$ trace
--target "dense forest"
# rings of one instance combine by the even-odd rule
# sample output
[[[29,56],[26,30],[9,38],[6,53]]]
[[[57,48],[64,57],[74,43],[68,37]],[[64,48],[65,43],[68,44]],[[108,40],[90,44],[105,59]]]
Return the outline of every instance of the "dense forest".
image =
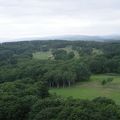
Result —
[[[0,46],[0,120],[120,120],[120,106],[116,104],[113,100],[107,98],[101,97],[96,98],[92,100],[84,100],[69,98],[65,99],[59,96],[50,94],[48,89],[52,88],[69,87],[80,82],[89,81],[91,74],[120,74],[120,41],[111,42],[113,41],[107,42],[83,41],[65,41],[55,40],[53,41],[25,41],[21,42],[1,43]],[[48,54],[47,58],[43,59],[42,57],[47,55]],[[34,56],[37,55],[37,58]]]

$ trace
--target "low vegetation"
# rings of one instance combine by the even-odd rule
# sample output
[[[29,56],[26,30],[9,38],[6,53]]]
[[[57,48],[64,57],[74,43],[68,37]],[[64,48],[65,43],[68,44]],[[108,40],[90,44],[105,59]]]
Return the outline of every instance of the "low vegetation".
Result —
[[[83,82],[78,83],[70,87],[64,88],[60,88],[58,89],[54,88],[50,89],[50,93],[53,94],[58,94],[56,95],[64,97],[66,98],[71,96],[71,97],[75,98],[88,99],[92,99],[96,97],[102,96],[103,97],[107,97],[113,99],[119,104],[120,104],[120,93],[119,95],[120,87],[120,77],[119,75],[115,76],[117,75],[93,75],[89,81]],[[104,80],[111,80],[111,79],[113,80],[107,83],[105,84],[107,85],[103,85],[100,83]]]

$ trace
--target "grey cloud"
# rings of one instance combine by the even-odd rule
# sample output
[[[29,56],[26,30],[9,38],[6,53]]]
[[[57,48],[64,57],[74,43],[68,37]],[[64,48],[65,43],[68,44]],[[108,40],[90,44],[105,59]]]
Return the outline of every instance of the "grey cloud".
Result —
[[[54,34],[73,34],[77,33],[82,34],[110,34],[114,33],[119,34],[120,24],[120,0],[0,0],[0,36],[3,38],[7,36],[9,38],[19,37],[32,36],[38,35],[43,36]]]

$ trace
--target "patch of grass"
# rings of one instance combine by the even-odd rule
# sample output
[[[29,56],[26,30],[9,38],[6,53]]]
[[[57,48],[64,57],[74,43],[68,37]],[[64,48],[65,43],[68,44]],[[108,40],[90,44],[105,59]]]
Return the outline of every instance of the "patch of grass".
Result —
[[[50,89],[50,93],[56,93],[56,94],[64,97],[68,97],[72,96],[73,98],[88,99],[92,99],[96,97],[102,96],[110,98],[114,100],[119,104],[120,104],[120,76],[103,75],[93,75],[90,80],[91,81],[85,82],[81,82],[76,84],[76,85],[69,87],[65,88],[61,88],[57,89],[58,88]],[[104,86],[101,85],[101,80],[106,79],[108,78],[113,78],[113,81],[112,81],[108,84]]]
[[[46,51],[48,52],[39,52],[33,53],[33,58],[36,59],[45,60],[49,59],[53,59],[52,52],[50,51]]]

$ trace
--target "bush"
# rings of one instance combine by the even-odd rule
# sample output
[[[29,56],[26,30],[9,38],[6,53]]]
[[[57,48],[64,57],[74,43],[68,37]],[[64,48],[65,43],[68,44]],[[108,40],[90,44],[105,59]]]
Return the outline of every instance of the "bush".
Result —
[[[107,81],[105,79],[101,81],[101,85],[106,85],[107,83]]]
[[[105,79],[101,81],[101,85],[107,85],[105,84],[109,83],[113,81],[113,78],[108,78],[106,79]]]

